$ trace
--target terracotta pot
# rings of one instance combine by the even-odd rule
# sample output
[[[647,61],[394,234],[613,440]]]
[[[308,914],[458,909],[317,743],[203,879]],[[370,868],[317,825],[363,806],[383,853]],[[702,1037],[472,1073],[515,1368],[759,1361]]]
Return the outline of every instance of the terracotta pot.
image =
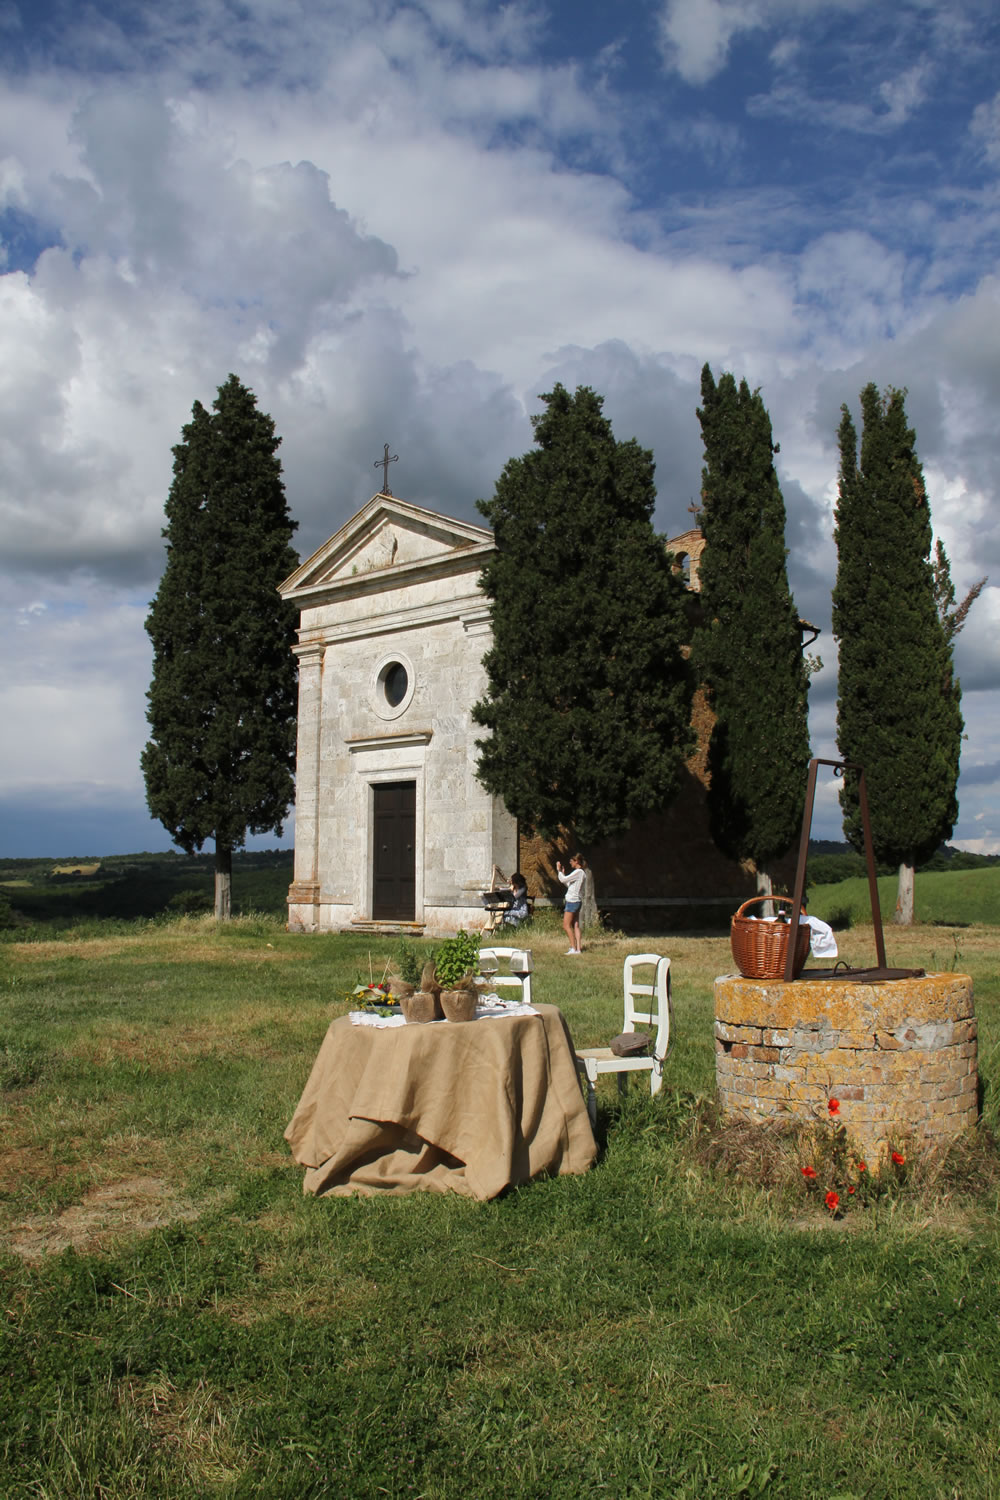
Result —
[[[474,991],[465,989],[445,990],[441,992],[440,1001],[446,1019],[455,1022],[473,1021],[475,1017],[477,998]]]
[[[442,1012],[436,997],[431,993],[423,991],[416,991],[410,995],[401,997],[401,1005],[404,1018],[408,1024],[426,1023],[441,1018]]]

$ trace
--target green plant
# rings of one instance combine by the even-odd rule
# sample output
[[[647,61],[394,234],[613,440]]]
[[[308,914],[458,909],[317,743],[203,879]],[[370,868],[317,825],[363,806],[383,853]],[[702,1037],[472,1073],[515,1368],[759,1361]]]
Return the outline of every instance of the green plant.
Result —
[[[460,930],[454,938],[446,939],[436,948],[434,955],[435,977],[443,989],[452,988],[465,974],[478,968],[480,936]]]
[[[806,1142],[809,1159],[800,1169],[806,1189],[813,1197],[821,1195],[825,1207],[832,1217],[839,1218],[853,1206],[863,1206],[874,1202],[905,1182],[906,1156],[897,1149],[891,1149],[884,1162],[872,1164],[852,1145],[840,1115],[840,1102],[835,1096],[827,1101],[827,1130],[821,1123]]]
[[[416,985],[420,982],[422,964],[414,948],[409,942],[402,940],[396,948],[393,964],[395,972],[401,980]]]

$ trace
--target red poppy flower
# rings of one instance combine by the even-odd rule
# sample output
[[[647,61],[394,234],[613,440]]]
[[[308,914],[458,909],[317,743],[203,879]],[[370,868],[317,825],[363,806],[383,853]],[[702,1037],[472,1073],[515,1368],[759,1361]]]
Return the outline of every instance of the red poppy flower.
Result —
[[[897,1166],[901,1166],[905,1164],[905,1157],[896,1151],[892,1151],[891,1156],[892,1162]]]
[[[854,1195],[856,1191],[854,1186],[850,1186],[848,1189],[848,1195]]]
[[[831,1190],[826,1194],[824,1202],[831,1213],[836,1213],[839,1206],[840,1199],[838,1194]]]
[[[863,1160],[859,1160],[856,1164],[856,1168],[859,1173],[866,1171],[866,1164]]]
[[[835,1116],[839,1114],[840,1106],[839,1100],[835,1098],[831,1098],[828,1102],[828,1109],[831,1116]]]
[[[811,1165],[801,1167],[802,1175],[808,1179],[815,1179],[817,1175],[815,1167]]]

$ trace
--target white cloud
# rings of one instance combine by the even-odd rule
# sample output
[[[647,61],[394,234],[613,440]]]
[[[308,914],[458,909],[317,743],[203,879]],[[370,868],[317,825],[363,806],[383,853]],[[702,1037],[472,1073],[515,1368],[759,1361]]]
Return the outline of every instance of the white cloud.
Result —
[[[727,65],[732,41],[742,34],[787,28],[791,31],[816,16],[828,16],[861,8],[860,0],[665,0],[659,19],[661,47],[666,64],[677,71],[686,82],[696,85],[707,83]],[[785,36],[772,46],[772,59],[779,67],[793,58],[797,49],[794,36]]]
[[[974,110],[970,124],[970,132],[979,149],[987,161],[994,165],[1000,164],[1000,92],[991,101],[980,103]]]
[[[77,786],[113,789],[134,797],[142,792],[137,753],[145,739],[145,692],[150,678],[151,648],[142,625],[147,612],[145,603],[127,602],[105,589],[54,588],[46,600],[31,599],[0,611],[0,763],[3,767],[2,793],[26,798],[67,781]]]

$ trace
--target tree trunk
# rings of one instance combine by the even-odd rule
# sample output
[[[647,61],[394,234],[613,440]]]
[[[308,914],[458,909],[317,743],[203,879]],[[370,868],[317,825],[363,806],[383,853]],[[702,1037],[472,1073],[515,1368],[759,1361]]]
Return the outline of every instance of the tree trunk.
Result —
[[[215,916],[217,920],[226,921],[231,919],[232,852],[232,850],[217,841],[215,860]]]
[[[598,926],[599,922],[599,915],[597,906],[593,874],[591,870],[587,868],[582,892],[582,902],[580,914],[581,931],[589,931]]]
[[[899,867],[897,900],[893,919],[894,923],[900,925],[912,925],[914,920],[914,892],[915,874],[913,864],[901,863]]]

